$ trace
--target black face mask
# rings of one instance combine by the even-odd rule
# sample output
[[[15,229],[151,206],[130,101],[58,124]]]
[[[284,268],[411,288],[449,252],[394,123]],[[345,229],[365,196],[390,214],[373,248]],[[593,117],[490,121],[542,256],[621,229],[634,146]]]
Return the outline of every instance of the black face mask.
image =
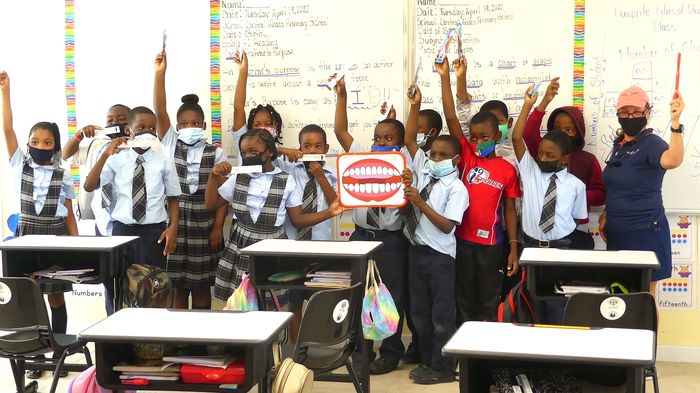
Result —
[[[55,153],[55,150],[46,150],[38,149],[33,147],[29,147],[28,152],[32,159],[34,163],[38,164],[42,164],[46,162],[51,161]]]
[[[263,166],[264,162],[261,156],[259,155],[251,155],[253,156],[248,156],[242,157],[242,165],[245,166],[251,166],[258,165]]]
[[[647,120],[646,117],[636,118],[626,118],[618,117],[618,121],[622,129],[624,134],[628,136],[633,137],[639,134],[644,128],[647,124]]]
[[[550,173],[557,172],[563,169],[563,165],[558,161],[542,161],[538,158],[536,162],[541,172],[546,173]]]

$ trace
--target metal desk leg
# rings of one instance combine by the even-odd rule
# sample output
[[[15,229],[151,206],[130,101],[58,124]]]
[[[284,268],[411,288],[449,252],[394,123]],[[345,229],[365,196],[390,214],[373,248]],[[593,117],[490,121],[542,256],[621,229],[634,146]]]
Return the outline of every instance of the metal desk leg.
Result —
[[[362,386],[362,391],[365,393],[370,393],[370,373],[369,369],[370,355],[371,346],[373,343],[373,341],[364,339],[362,336],[362,331],[359,332],[361,343],[361,360],[362,358],[361,366],[360,375],[359,379]]]
[[[626,393],[643,393],[644,389],[645,380],[643,376],[643,369],[640,367],[631,367],[627,369],[627,380],[626,387],[627,385]]]
[[[459,389],[460,393],[468,393],[473,390],[471,390],[469,385],[470,381],[469,374],[469,361],[465,358],[461,358],[458,360],[459,364]]]

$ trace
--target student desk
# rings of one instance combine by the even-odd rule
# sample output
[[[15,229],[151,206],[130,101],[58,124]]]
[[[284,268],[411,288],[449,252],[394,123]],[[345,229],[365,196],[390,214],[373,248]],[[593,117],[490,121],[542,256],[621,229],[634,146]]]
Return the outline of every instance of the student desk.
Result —
[[[442,349],[444,355],[460,359],[460,393],[487,392],[490,381],[489,365],[500,363],[507,367],[509,361],[514,361],[542,365],[563,363],[574,364],[607,365],[628,368],[627,392],[643,392],[644,381],[642,375],[642,368],[653,365],[655,361],[655,332],[647,330],[607,328],[598,329],[543,327],[490,322],[465,322]]]
[[[273,362],[270,357],[272,345],[292,317],[292,313],[259,311],[243,312],[130,308],[121,310],[80,333],[79,337],[84,340],[95,342],[96,368],[97,380],[103,388],[115,390],[126,389],[173,391],[228,392],[248,392],[255,384],[259,384],[260,392],[265,392],[267,387],[267,376]],[[152,381],[147,385],[137,387],[120,384],[119,373],[112,370],[113,366],[121,361],[129,361],[132,357],[132,343],[170,344],[175,345],[210,345],[223,346],[226,353],[237,354],[245,359],[246,367],[245,384],[234,390],[222,388],[214,384],[185,384],[179,381]]]
[[[527,287],[534,299],[539,300],[554,298],[560,298],[564,295],[554,294],[554,285],[556,281],[565,280],[593,281],[609,284],[613,282],[625,283],[630,292],[638,292],[647,291],[650,285],[651,271],[658,267],[658,261],[653,251],[608,251],[586,250],[572,250],[548,248],[525,248],[520,258],[520,264],[527,268]]]
[[[351,285],[360,282],[364,283],[367,269],[367,262],[370,258],[370,253],[382,246],[382,242],[374,241],[302,241],[286,239],[268,239],[256,243],[241,250],[241,254],[250,256],[251,262],[251,280],[257,290],[269,290],[282,289],[316,291],[326,289],[306,287],[302,281],[283,283],[268,281],[269,276],[275,273],[285,271],[302,271],[313,262],[322,264],[319,270],[342,269],[351,270]],[[364,392],[370,392],[369,365],[369,349],[372,343],[360,337],[362,356],[362,364],[360,372],[360,381]],[[336,381],[351,382],[348,375],[326,374],[316,377],[318,381]],[[362,334],[358,325],[358,335]],[[360,315],[356,316],[359,325]]]

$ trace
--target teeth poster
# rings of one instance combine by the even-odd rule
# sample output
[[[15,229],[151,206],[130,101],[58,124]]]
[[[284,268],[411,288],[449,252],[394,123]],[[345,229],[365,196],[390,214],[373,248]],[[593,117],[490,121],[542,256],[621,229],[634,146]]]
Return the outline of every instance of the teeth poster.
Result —
[[[407,202],[404,198],[403,187],[401,176],[406,166],[406,161],[403,153],[393,152],[383,152],[379,153],[350,153],[342,154],[337,158],[339,202],[342,206],[348,208],[371,207],[401,207]]]

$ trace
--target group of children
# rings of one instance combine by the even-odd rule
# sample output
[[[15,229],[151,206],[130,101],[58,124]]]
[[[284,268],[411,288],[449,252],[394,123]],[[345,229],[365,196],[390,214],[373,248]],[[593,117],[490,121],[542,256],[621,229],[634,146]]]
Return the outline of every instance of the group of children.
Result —
[[[336,86],[335,136],[345,152],[402,152],[408,165],[402,176],[406,204],[400,208],[355,208],[352,213],[356,228],[350,240],[382,241],[383,246],[372,255],[401,316],[397,333],[383,341],[369,369],[374,375],[394,371],[400,361],[419,364],[409,375],[419,385],[454,381],[454,362],[441,354],[441,349],[460,323],[469,320],[495,320],[502,289],[518,272],[518,251],[523,247],[593,248],[591,235],[576,227],[587,220],[589,206],[603,204],[605,192],[597,159],[583,150],[585,130],[580,110],[568,106],[551,112],[544,137],[539,130],[545,108],[558,92],[558,79],[552,80],[537,110],[530,112],[538,97],[525,92],[522,110],[513,128],[506,104],[489,100],[473,116],[466,81],[467,61],[462,57],[451,64],[457,79],[456,105],[450,88],[450,65],[447,60],[435,65],[441,81],[443,109],[449,134],[442,134],[442,117],[434,110],[421,110],[421,89],[413,85],[408,94],[410,110],[405,124],[391,117],[377,123],[371,147],[362,147],[348,131],[347,94],[342,77]],[[220,147],[207,142],[205,117],[196,95],[184,95],[173,125],[166,110],[165,78],[168,58],[164,51],[155,58],[154,109],[115,105],[108,110],[106,125],[122,125],[127,133],[104,145],[82,188],[92,193],[97,234],[140,236],[133,250],[133,261],[165,268],[176,289],[175,306],[186,309],[191,295],[193,308],[210,309],[213,299],[226,300],[239,285],[250,264],[239,250],[262,239],[332,240],[332,218],[344,212],[337,199],[337,174],[324,162],[300,162],[304,154],[328,153],[327,132],[313,123],[298,131],[298,148],[281,147],[282,116],[270,105],[253,107],[246,117],[245,106],[248,71],[247,54],[234,57],[240,72],[235,93],[233,138],[240,151],[238,166],[260,165],[263,172],[234,174]],[[30,131],[27,157],[19,148],[12,125],[8,75],[2,72],[0,79],[5,136],[13,168],[20,183],[21,216],[18,234],[78,234],[71,201],[74,197],[70,175],[59,163],[71,157],[84,137],[93,137],[102,127],[84,126],[61,150],[59,129],[54,123],[37,123]],[[66,311],[62,293],[67,287],[42,287],[49,295],[54,331],[65,332]],[[279,294],[280,300],[299,310],[304,296]],[[405,318],[413,336],[407,350],[400,337]],[[233,222],[227,235],[224,226],[230,207]],[[114,289],[107,286],[107,299]]]

